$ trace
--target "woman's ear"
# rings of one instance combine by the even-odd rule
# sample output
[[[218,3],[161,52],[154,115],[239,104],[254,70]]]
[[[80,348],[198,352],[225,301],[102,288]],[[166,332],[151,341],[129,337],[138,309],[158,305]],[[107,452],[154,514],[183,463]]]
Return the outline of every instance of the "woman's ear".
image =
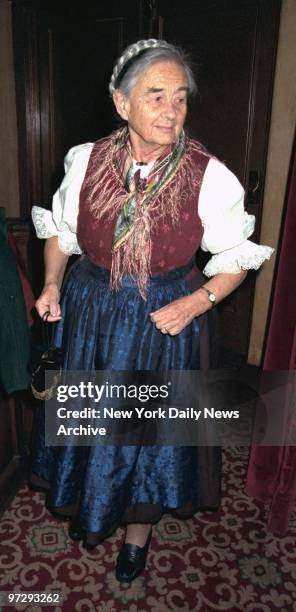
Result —
[[[116,108],[117,113],[121,116],[120,117],[126,121],[128,120],[128,116],[129,104],[128,100],[124,94],[118,89],[116,89],[113,93],[113,101]]]

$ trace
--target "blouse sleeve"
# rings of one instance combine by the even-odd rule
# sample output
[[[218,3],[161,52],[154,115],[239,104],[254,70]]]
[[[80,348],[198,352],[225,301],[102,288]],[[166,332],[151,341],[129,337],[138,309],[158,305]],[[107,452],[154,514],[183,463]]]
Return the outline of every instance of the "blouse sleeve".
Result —
[[[253,234],[255,223],[255,216],[247,213],[244,209],[244,190],[235,175],[222,163],[213,158],[209,162],[205,172],[200,192],[198,209],[204,230],[201,246],[202,250],[211,252],[213,254],[203,271],[206,276],[210,277],[222,272],[233,273],[238,273],[242,270],[258,269],[265,260],[270,258],[274,250],[270,247],[257,244],[247,239]]]
[[[79,195],[86,171],[90,155],[93,147],[93,143],[87,143],[71,148],[64,159],[65,175],[63,180],[59,188],[53,196],[52,211],[36,206],[32,206],[32,218],[36,231],[37,237],[45,239],[54,236],[58,236],[58,243],[61,250],[68,255],[77,254],[81,254],[82,252],[77,239],[77,221],[79,206]]]

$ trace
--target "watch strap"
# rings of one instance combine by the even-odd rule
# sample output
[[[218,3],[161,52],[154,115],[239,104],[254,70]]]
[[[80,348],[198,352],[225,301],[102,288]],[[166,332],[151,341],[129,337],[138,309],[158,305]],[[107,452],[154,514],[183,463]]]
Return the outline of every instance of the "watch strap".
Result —
[[[214,293],[208,288],[204,286],[199,287],[207,293],[210,303],[211,301],[212,306],[214,306],[216,302],[216,297]]]

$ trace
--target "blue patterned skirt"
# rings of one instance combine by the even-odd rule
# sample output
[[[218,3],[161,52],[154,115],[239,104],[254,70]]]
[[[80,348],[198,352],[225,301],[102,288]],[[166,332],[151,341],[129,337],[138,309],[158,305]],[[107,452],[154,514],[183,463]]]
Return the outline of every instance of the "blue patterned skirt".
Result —
[[[159,446],[78,446],[46,447],[44,436],[44,413],[41,408],[36,415],[31,482],[50,489],[52,507],[59,513],[77,517],[88,534],[88,542],[94,543],[119,524],[135,522],[157,522],[164,512],[172,512],[181,517],[190,516],[200,508],[218,508],[220,499],[221,463],[220,450],[216,448]],[[72,266],[65,281],[62,294],[62,318],[56,327],[56,345],[62,347],[65,369],[74,370],[197,370],[200,365],[200,318],[196,319],[177,336],[163,335],[150,320],[149,313],[191,292],[190,286],[184,277],[192,269],[193,263],[178,269],[151,277],[148,288],[147,301],[143,300],[133,279],[124,276],[121,289],[115,291],[109,289],[109,270],[97,267],[84,256]]]

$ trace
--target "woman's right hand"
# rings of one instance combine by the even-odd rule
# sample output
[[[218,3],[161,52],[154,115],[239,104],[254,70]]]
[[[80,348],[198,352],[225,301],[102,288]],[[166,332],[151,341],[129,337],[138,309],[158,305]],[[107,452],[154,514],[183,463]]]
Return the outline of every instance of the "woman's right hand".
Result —
[[[60,297],[60,293],[58,285],[54,283],[47,283],[44,287],[40,296],[35,303],[35,307],[40,317],[43,318],[44,315],[48,310],[50,313],[46,320],[49,322],[53,322],[57,321],[61,319],[61,310],[59,302]]]

